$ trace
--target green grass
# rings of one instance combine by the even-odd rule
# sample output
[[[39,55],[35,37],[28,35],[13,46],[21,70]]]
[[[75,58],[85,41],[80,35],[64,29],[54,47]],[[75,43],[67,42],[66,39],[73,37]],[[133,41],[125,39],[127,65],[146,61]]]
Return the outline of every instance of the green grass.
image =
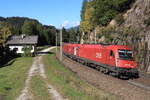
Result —
[[[31,81],[31,85],[30,88],[31,92],[33,95],[34,100],[52,100],[49,98],[51,98],[50,94],[48,92],[48,87],[47,89],[46,84],[42,78],[38,75],[37,75],[33,77]]]
[[[59,64],[54,55],[55,54],[50,54],[52,55],[48,55],[44,56],[43,62],[45,63],[46,71],[46,73],[48,77],[49,82],[56,87],[59,92],[65,97],[70,99],[71,100],[116,100],[116,97],[113,95],[105,92],[96,88],[82,80],[74,73],[70,71],[66,68]]]
[[[24,86],[27,74],[28,71],[32,64],[32,58],[30,57],[26,58],[28,57],[20,57],[22,58],[18,58],[13,61],[15,62],[10,65],[6,66],[2,68],[0,68],[0,100],[15,100],[17,96],[19,96],[20,93]]]

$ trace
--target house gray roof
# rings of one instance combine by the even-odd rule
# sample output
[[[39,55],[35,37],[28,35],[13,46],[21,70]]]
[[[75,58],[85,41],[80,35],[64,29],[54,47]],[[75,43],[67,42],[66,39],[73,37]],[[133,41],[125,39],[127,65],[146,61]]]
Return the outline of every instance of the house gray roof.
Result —
[[[22,35],[20,36],[10,36],[7,41],[6,44],[7,45],[16,45],[29,44],[37,44],[38,42],[38,36],[28,36]]]

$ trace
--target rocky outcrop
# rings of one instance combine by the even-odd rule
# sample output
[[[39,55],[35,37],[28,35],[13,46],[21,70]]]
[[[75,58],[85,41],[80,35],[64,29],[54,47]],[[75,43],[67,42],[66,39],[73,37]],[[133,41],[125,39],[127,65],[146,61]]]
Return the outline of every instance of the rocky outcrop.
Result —
[[[134,40],[138,42],[137,43],[135,42],[138,46],[138,48],[136,48],[139,54],[141,53],[142,56],[140,56],[141,62],[139,63],[140,69],[141,69],[149,73],[150,73],[150,25],[147,25],[146,22],[146,20],[147,22],[149,18],[150,20],[150,0],[137,0],[133,6],[125,15],[125,21],[123,25],[123,27],[125,27],[136,30],[140,37],[139,36],[140,40],[140,43],[138,40]],[[143,43],[144,45],[144,50],[143,47]],[[134,43],[133,46],[135,45]],[[142,49],[143,51],[140,50]],[[130,42],[132,42],[131,40]],[[142,53],[143,52],[145,53]]]
[[[135,28],[142,29],[147,27],[144,22],[145,22],[145,19],[146,21],[149,16],[150,18],[150,0],[137,0],[135,4],[133,6],[129,11],[128,13],[127,11],[126,21],[125,22],[125,26]]]
[[[132,10],[131,8],[129,12],[127,12],[127,14],[126,19],[124,25],[126,27],[130,27],[130,28],[138,30],[140,34],[146,35],[145,36],[146,40],[150,45],[150,25],[148,26],[146,25],[146,21],[147,21],[149,17],[150,19],[150,0],[137,0],[135,4],[133,5]],[[149,49],[150,51],[150,48]]]

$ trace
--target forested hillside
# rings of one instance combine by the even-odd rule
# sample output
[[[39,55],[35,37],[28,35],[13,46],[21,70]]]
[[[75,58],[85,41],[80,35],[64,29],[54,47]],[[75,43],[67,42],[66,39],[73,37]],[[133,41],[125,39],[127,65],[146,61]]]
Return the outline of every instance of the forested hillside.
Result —
[[[49,45],[56,45],[56,34],[57,36],[57,45],[59,45],[60,39],[60,29],[57,29],[53,26],[43,25],[37,20],[24,17],[7,17],[9,18],[0,17],[0,65],[3,61],[6,62],[8,61],[12,58],[10,57],[15,57],[15,55],[13,55],[12,51],[11,51],[6,47],[5,43],[8,37],[8,36],[13,35],[23,35],[21,34],[30,35],[38,35],[38,46]],[[71,28],[67,30],[64,28],[62,29],[63,35],[63,42],[71,42],[73,43],[79,41],[79,35],[78,28]]]
[[[12,35],[19,35],[23,34],[30,35],[38,35],[39,37],[39,43],[37,44],[42,45],[47,45],[47,44],[51,45],[55,45],[55,37],[56,33],[58,30],[53,26],[49,26],[43,25],[38,21],[34,19],[30,19],[25,17],[12,17],[6,18],[0,17],[0,29],[1,35],[0,33],[1,40],[0,38],[1,43],[6,40],[7,36]]]
[[[0,17],[0,44],[2,45],[9,35],[19,35],[23,34],[30,35],[37,35],[39,36],[39,40],[38,45],[55,45],[56,39],[55,41],[56,37],[56,32],[58,36],[57,35],[57,39],[59,43],[59,38],[60,34],[59,34],[60,29],[57,29],[53,26],[43,25],[37,20],[24,17],[7,17],[9,18]],[[79,37],[79,31],[78,27],[71,27],[73,28],[66,29],[64,28],[62,29],[63,33],[63,42],[77,42]]]
[[[81,14],[81,18],[80,31],[85,33],[81,33],[84,35],[83,38],[86,42],[92,42],[93,40],[93,31],[97,29],[98,31],[101,28],[106,27],[112,20],[113,19],[115,18],[118,22],[120,25],[123,21],[122,14],[123,13],[127,10],[130,9],[131,5],[136,1],[134,0],[84,0],[83,3]],[[104,28],[103,31],[105,31]],[[105,35],[107,35],[106,33]]]
[[[81,35],[81,43],[92,43],[96,40],[97,43],[101,43],[99,42],[106,43],[119,44],[128,45],[132,47],[135,52],[136,58],[135,56],[137,63],[138,61],[139,70],[143,71],[144,72],[150,72],[150,21],[150,1],[148,0],[84,0],[81,12],[81,19],[80,30],[82,34]]]

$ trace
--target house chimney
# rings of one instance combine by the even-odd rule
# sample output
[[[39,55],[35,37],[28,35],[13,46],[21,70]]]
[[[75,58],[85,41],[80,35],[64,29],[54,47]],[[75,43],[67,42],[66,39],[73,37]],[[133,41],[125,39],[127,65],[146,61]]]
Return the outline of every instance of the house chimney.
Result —
[[[22,33],[21,38],[24,39],[26,35],[24,33],[23,35]]]

